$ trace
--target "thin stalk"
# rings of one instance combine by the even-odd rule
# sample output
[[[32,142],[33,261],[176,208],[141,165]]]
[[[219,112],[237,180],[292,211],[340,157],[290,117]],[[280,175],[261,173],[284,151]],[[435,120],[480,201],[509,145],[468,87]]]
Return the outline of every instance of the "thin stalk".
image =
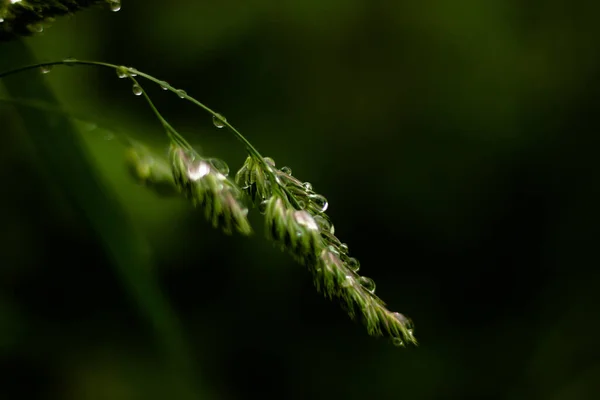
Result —
[[[146,92],[136,79],[132,76],[129,76],[130,80],[141,89],[141,93],[147,102],[151,109],[155,115],[159,120],[163,126],[171,140],[179,144],[183,147],[189,150],[193,149],[191,145],[183,138],[162,115],[158,110]]]
[[[263,170],[267,172],[273,188],[276,188],[284,198],[288,200],[294,208],[301,209],[298,201],[292,193],[283,185],[277,184],[277,178],[272,170],[272,167],[265,162],[263,157],[260,153],[238,130],[219,114],[196,99],[184,92],[175,88],[166,82],[133,68],[120,66],[114,64],[96,61],[69,59],[64,60],[40,63],[24,66],[6,72],[0,73],[0,78],[17,73],[33,69],[44,67],[51,67],[57,65],[84,65],[97,66],[125,72],[127,76],[137,82],[132,75],[138,75],[146,79],[151,81],[202,108],[216,118],[233,133],[238,140],[243,143],[248,153],[263,166]],[[162,117],[145,92],[143,90],[143,94],[153,110],[167,131],[167,135],[173,140],[173,135],[181,139],[185,143],[185,147],[191,147],[171,125]]]

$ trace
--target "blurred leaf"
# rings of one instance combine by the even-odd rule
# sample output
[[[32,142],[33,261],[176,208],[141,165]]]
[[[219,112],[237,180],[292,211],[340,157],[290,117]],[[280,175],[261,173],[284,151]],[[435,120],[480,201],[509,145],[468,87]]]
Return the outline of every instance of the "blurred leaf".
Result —
[[[191,384],[191,363],[177,319],[161,292],[153,273],[151,254],[145,239],[129,222],[126,214],[109,190],[99,182],[96,173],[79,141],[78,135],[69,119],[56,113],[23,107],[19,109],[24,125],[46,168],[47,177],[56,183],[98,236],[112,260],[118,273],[142,312],[149,320],[173,369]],[[56,105],[57,99],[39,74],[21,73],[2,79],[7,91],[14,98],[37,99]],[[2,52],[13,57],[3,56],[0,60],[0,70],[8,70],[16,66],[34,64],[36,60],[27,46],[18,40],[2,45]]]

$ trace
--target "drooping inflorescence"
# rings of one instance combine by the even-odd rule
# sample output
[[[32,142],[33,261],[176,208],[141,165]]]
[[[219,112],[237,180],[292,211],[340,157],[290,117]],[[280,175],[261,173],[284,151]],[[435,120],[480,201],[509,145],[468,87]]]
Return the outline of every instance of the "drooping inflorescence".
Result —
[[[144,97],[163,126],[170,141],[169,158],[158,156],[138,142],[130,141],[127,156],[129,170],[136,180],[161,195],[173,195],[182,194],[203,209],[208,221],[228,234],[235,230],[246,235],[252,232],[247,216],[248,212],[245,202],[247,196],[265,217],[267,236],[284,251],[288,252],[300,263],[306,266],[312,274],[315,285],[326,297],[339,299],[351,318],[362,320],[370,335],[390,337],[395,345],[417,344],[412,321],[402,314],[388,310],[385,303],[375,294],[374,280],[359,274],[360,262],[349,255],[349,247],[336,237],[334,226],[326,213],[329,204],[326,198],[315,191],[310,183],[302,181],[293,176],[290,167],[277,168],[274,159],[263,156],[222,116],[179,89],[133,68],[98,62],[67,59],[61,61],[34,65],[0,74],[0,78],[6,75],[34,68],[40,68],[42,73],[47,73],[53,65],[91,65],[115,69],[119,78],[130,78],[134,95]],[[190,101],[210,113],[217,128],[228,128],[245,146],[249,155],[233,181],[228,177],[229,169],[223,160],[202,157],[162,116],[137,80],[137,76],[147,79],[182,98]]]
[[[179,145],[172,143],[169,154],[175,184],[179,190],[195,204],[204,208],[205,216],[215,228],[219,227],[226,233],[230,234],[234,229],[245,235],[251,234],[252,230],[247,218],[248,210],[243,204],[242,193],[238,186],[227,177],[229,169],[225,163],[217,159],[204,159],[196,151],[183,148]]]
[[[126,163],[132,177],[138,182],[161,196],[173,196],[178,194],[178,192],[173,175],[172,169],[167,160],[157,155],[145,146],[135,141],[129,140],[129,146],[126,152]]]
[[[361,319],[370,335],[391,337],[395,345],[402,346],[408,343],[415,344],[414,328],[410,319],[399,313],[388,310],[384,302],[375,295],[375,282],[370,278],[359,275],[360,264],[358,260],[349,256],[348,246],[340,241],[335,235],[334,226],[325,212],[329,206],[326,198],[314,191],[310,183],[301,181],[292,176],[290,167],[275,169],[275,162],[270,158],[265,158],[263,163],[250,156],[236,176],[236,181],[249,195],[265,215],[267,235],[284,251],[288,252],[300,263],[308,267],[313,276],[316,287],[328,297],[340,299],[351,318]]]

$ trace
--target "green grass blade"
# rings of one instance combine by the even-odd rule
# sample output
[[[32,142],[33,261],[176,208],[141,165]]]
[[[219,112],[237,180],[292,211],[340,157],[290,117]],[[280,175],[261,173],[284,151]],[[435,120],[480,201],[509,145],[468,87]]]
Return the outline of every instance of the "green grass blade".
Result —
[[[102,184],[81,143],[77,132],[66,116],[42,110],[16,106],[30,139],[46,169],[74,208],[97,235],[110,258],[120,278],[141,312],[150,323],[157,336],[159,346],[164,350],[169,363],[169,370],[187,382],[182,385],[191,387],[192,364],[179,321],[161,292],[156,278],[153,274],[151,252],[143,235],[134,228],[125,212],[109,189]],[[26,72],[1,79],[10,97],[16,98],[35,99],[60,107],[55,95],[45,82],[44,77],[34,72]],[[36,62],[34,54],[21,39],[0,45],[0,71]]]

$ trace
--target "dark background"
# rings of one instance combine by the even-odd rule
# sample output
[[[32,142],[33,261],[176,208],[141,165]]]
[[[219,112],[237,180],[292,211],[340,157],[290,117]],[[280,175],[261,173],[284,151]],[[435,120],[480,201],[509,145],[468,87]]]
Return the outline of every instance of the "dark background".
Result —
[[[6,399],[322,399],[595,399],[600,395],[598,228],[598,123],[600,6],[593,2],[537,1],[401,1],[326,0],[124,1],[122,11],[90,10],[57,21],[42,33],[25,40],[41,62],[73,57],[128,65],[170,82],[226,116],[266,156],[270,156],[327,197],[337,234],[361,261],[363,273],[377,281],[377,292],[391,308],[413,318],[420,347],[400,350],[384,340],[372,339],[337,306],[314,291],[309,274],[265,240],[258,214],[250,218],[257,233],[252,238],[222,235],[183,199],[160,199],[131,180],[123,164],[124,147],[113,137],[121,132],[165,152],[168,141],[145,103],[108,69],[57,67],[45,78],[69,113],[87,115],[89,121],[78,125],[91,162],[99,169],[103,183],[125,209],[132,225],[149,241],[159,292],[168,302],[173,340],[152,325],[124,279],[94,230],[54,181],[53,170],[46,168],[13,106],[0,104],[0,176],[3,194],[0,204],[0,399]],[[212,126],[208,113],[146,82],[145,87],[165,116],[205,154],[225,159],[235,173],[244,160],[244,150],[231,135]],[[117,133],[92,125],[91,121],[114,126]],[[0,43],[0,58],[14,56]]]

